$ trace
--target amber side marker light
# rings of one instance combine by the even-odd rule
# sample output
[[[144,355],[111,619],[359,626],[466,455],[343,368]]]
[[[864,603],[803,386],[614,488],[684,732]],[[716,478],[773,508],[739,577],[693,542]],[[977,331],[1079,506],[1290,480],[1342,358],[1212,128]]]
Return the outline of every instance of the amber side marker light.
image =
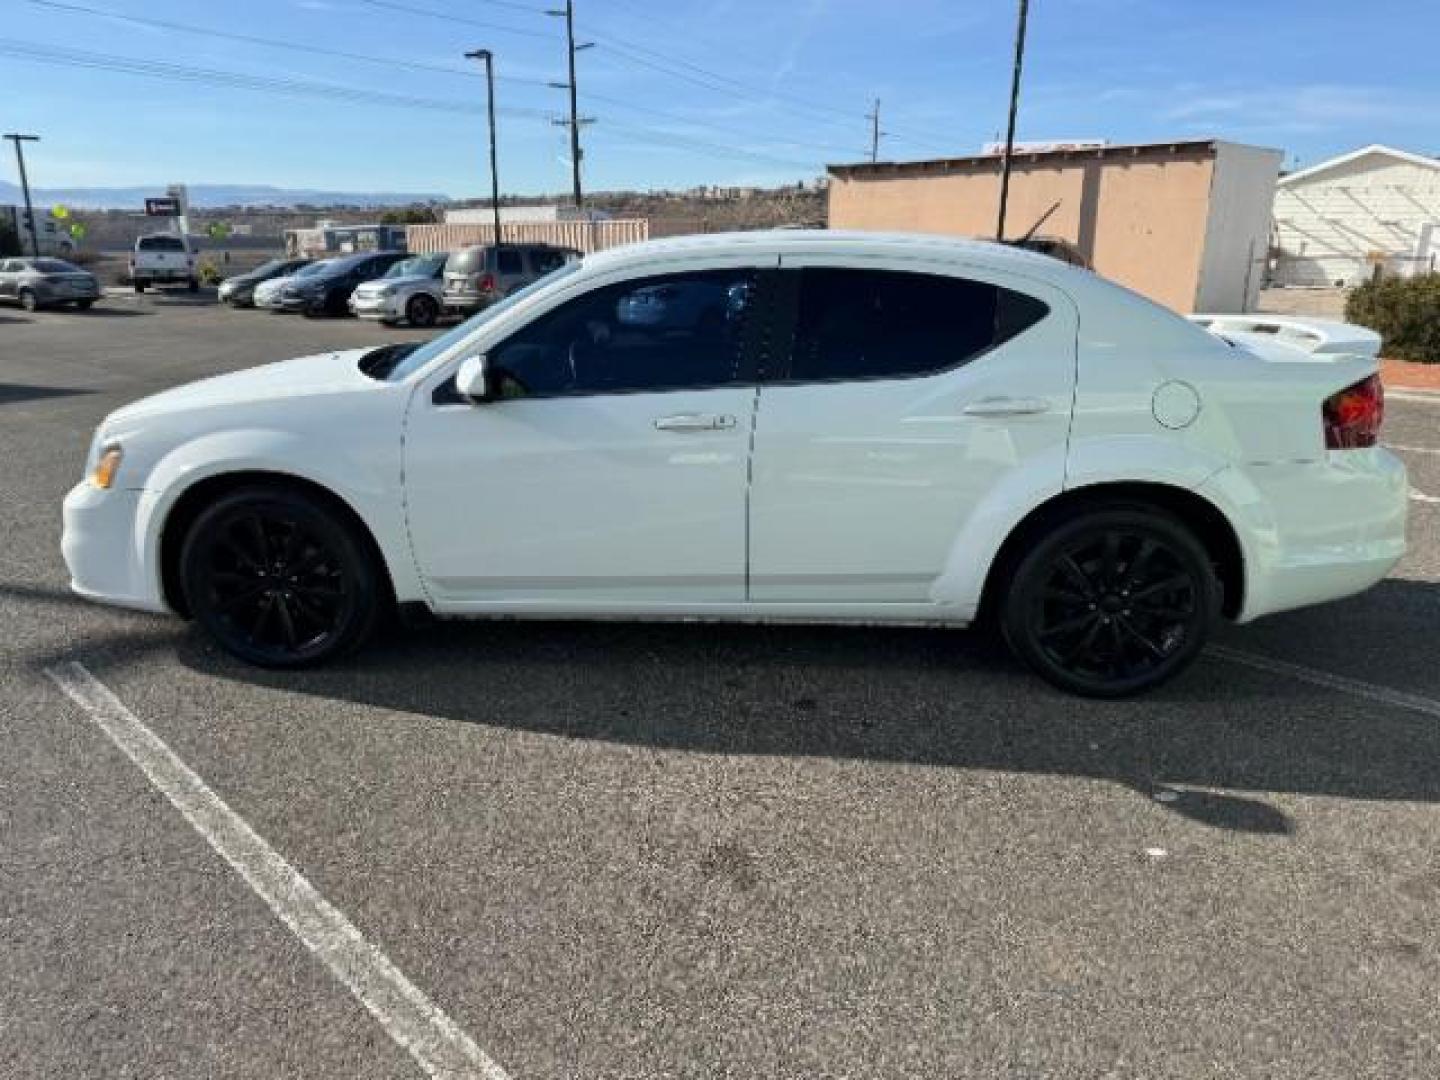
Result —
[[[119,446],[110,446],[103,450],[91,473],[90,479],[92,484],[98,489],[105,490],[111,487],[123,457],[123,452]]]

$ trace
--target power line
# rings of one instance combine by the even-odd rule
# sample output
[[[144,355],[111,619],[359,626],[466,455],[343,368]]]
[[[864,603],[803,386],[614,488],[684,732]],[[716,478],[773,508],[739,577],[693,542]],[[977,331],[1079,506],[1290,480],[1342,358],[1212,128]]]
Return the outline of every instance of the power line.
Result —
[[[107,70],[134,75],[294,96],[318,97],[332,100],[467,114],[475,114],[479,107],[462,102],[369,90],[328,83],[263,76],[76,50],[33,43],[0,40],[0,54],[60,66]],[[546,115],[541,109],[507,109],[512,115],[542,117]]]
[[[386,58],[288,41],[217,30],[209,28],[115,12],[57,0],[25,0],[30,4],[71,14],[82,14],[144,26],[274,48],[376,64],[391,67],[399,67],[472,79],[482,77],[473,71],[395,58]],[[519,84],[547,86],[545,80],[510,77],[502,80]]]
[[[705,89],[733,95],[737,89],[752,97],[783,106],[798,114],[803,111],[812,122],[818,115],[833,124],[842,120],[851,125],[865,114],[760,86],[713,71],[668,53],[663,53],[631,41],[622,43],[605,36],[590,35],[608,51],[635,64],[691,83]],[[480,21],[438,10],[392,0],[357,0],[369,6],[449,22],[535,38],[549,38],[544,32]],[[892,131],[892,137],[916,144],[931,143],[948,151],[952,145],[950,136],[916,132],[911,136]],[[503,6],[532,11],[540,10],[506,2]]]
[[[356,0],[373,8],[386,9],[412,15],[455,23],[496,32],[549,40],[551,35],[539,30],[532,30],[477,20],[390,0]]]
[[[314,97],[345,102],[388,106],[475,116],[485,111],[472,103],[388,93],[313,81],[254,76],[242,73],[63,48],[34,43],[0,40],[0,55],[51,66],[104,70],[150,78],[297,97]],[[738,159],[758,160],[806,169],[814,168],[816,163],[788,159],[733,146],[620,123],[611,127],[641,141],[700,149]],[[554,115],[546,110],[510,107],[496,110],[508,115],[549,120]]]

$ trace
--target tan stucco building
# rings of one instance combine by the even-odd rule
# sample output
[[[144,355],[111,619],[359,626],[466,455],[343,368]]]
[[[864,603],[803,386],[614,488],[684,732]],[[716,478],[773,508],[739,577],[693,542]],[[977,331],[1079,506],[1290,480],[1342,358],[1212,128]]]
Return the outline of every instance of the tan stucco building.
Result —
[[[1017,152],[1013,158],[1006,236],[1018,237],[1043,218],[1036,235],[1064,237],[1078,246],[1099,273],[1180,311],[1245,311],[1254,307],[1267,252],[1271,207],[1282,156],[1280,151],[1214,140]],[[998,212],[1000,157],[986,155],[942,160],[830,166],[829,223],[831,228],[916,231],[993,238]]]

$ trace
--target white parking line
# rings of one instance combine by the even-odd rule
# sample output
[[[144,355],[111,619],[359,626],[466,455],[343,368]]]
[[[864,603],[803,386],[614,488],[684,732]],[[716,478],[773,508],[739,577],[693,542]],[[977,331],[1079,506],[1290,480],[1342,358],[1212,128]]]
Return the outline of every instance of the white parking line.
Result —
[[[438,1080],[507,1080],[505,1072],[492,1060],[337,909],[240,818],[171,749],[80,663],[69,662],[45,669],[47,674],[117,745],[216,851],[230,864],[313,954],[360,1000],[395,1042],[408,1051],[429,1076]]]
[[[1207,655],[1274,674],[1283,675],[1339,692],[1420,713],[1440,719],[1440,700],[1417,695],[1303,666],[1221,646],[1211,646],[1205,651]]]

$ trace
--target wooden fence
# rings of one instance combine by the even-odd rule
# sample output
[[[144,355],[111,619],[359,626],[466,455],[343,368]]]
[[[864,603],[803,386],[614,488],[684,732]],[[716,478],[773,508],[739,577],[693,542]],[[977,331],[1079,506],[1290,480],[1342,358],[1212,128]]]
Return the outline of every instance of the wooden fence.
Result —
[[[646,240],[649,236],[649,223],[645,218],[595,221],[501,222],[501,240],[507,243],[543,243],[572,248],[587,253]],[[433,224],[411,225],[407,227],[407,246],[410,253],[426,253],[457,250],[466,246],[494,243],[494,230],[491,224]]]

